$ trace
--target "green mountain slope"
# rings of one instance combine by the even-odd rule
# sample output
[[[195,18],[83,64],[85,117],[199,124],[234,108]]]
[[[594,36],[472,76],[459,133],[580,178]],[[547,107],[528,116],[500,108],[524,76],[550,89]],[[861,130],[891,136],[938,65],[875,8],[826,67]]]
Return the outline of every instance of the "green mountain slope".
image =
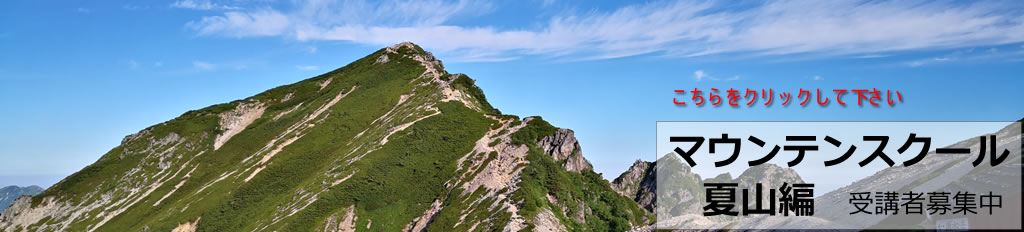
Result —
[[[631,200],[615,193],[607,181],[591,170],[570,130],[555,128],[538,117],[521,119],[501,113],[492,107],[470,77],[445,71],[440,61],[414,44],[403,43],[380,50],[339,69],[289,85],[278,87],[245,99],[196,110],[126,137],[121,143],[95,162],[36,196],[20,198],[0,215],[0,228],[9,231],[469,231],[564,230],[589,231],[627,230],[632,226],[650,223],[653,217]]]

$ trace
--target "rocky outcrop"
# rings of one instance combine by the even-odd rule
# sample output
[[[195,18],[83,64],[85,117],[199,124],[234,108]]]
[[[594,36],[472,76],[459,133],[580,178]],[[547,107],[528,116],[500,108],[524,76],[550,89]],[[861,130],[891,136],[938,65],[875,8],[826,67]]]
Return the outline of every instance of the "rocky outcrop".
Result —
[[[527,229],[558,231],[624,230],[631,225],[645,224],[651,215],[625,197],[617,196],[584,157],[572,130],[555,128],[540,119],[499,114],[469,76],[447,73],[440,61],[413,43],[401,43],[378,51],[337,70],[293,84],[280,86],[246,99],[196,110],[131,135],[92,165],[62,181],[42,198],[21,197],[0,219],[0,231],[145,231],[155,229],[185,231],[269,231],[294,230],[353,231],[359,229],[390,231],[517,231]],[[524,142],[513,142],[513,135],[535,120],[546,125]],[[602,210],[613,209],[613,216]]]
[[[43,188],[33,185],[27,187],[9,186],[0,188],[0,211],[2,211],[6,208],[11,205],[14,200],[20,197],[25,195],[32,196],[37,195],[43,192]]]
[[[767,163],[766,164],[758,165],[747,169],[743,173],[733,180],[733,182],[738,183],[741,189],[754,187],[756,183],[760,183],[764,186],[781,186],[784,182],[791,184],[804,182],[797,172],[791,168],[784,168],[775,164]]]
[[[656,196],[656,162],[649,162],[640,160],[636,160],[632,166],[628,170],[612,181],[612,188],[619,194],[633,199],[643,207],[649,211],[653,212]]]
[[[704,200],[704,183],[739,183],[738,189],[749,189],[753,190],[757,183],[761,183],[765,191],[762,196],[763,202],[767,202],[769,195],[767,191],[773,186],[781,186],[782,182],[791,183],[804,183],[801,177],[792,168],[783,168],[773,164],[764,164],[748,169],[734,180],[727,172],[713,178],[702,180],[699,174],[693,173],[689,167],[682,163],[680,159],[673,154],[668,154],[655,162],[649,162],[638,160],[625,172],[612,181],[612,186],[615,191],[624,196],[632,198],[643,207],[662,216],[675,216],[701,213]],[[657,200],[662,200],[661,207],[655,212],[655,205]],[[669,196],[665,199],[656,199],[659,194],[663,196]],[[661,184],[664,188],[659,190],[657,186]]]
[[[387,63],[389,60],[389,58],[387,54],[383,54],[376,59],[374,64],[380,64]]]
[[[652,166],[652,162],[649,162],[640,160],[636,160],[630,168],[612,181],[612,188],[621,195],[628,196],[632,196],[637,190],[640,184],[647,175],[647,173]]]
[[[404,231],[411,232],[420,232],[425,231],[430,222],[435,218],[442,208],[442,203],[440,200],[436,200],[431,204],[431,208],[426,211],[424,215],[416,218],[409,224],[404,228]]]
[[[572,130],[560,128],[552,135],[542,138],[536,145],[543,150],[545,154],[549,155],[557,161],[565,161],[563,165],[567,170],[575,172],[580,172],[584,170],[592,170],[592,165],[583,157],[581,148]]]
[[[655,171],[651,173],[656,179],[654,190],[658,206],[654,211],[659,218],[664,218],[676,215],[697,214],[702,212],[704,197],[704,191],[702,177],[698,174],[693,172],[688,165],[683,164],[682,160],[677,155],[669,153],[663,156],[654,163]]]
[[[257,119],[261,117],[266,107],[262,103],[256,102],[244,102],[238,104],[234,110],[227,112],[221,114],[220,129],[224,132],[217,136],[214,142],[214,150],[218,149],[232,137],[243,131],[246,127]]]
[[[201,220],[201,218],[197,218],[195,222],[186,222],[181,224],[177,227],[172,230],[172,232],[194,232],[197,230],[199,221]]]
[[[763,188],[762,202],[767,202],[769,196],[767,192],[771,187],[780,186],[784,182],[791,183],[804,183],[793,169],[780,167],[773,164],[764,164],[749,168],[737,177],[733,179],[729,173],[723,173],[713,178],[703,179],[697,174],[692,172],[689,166],[681,162],[677,155],[669,153],[664,156],[653,164],[654,167],[650,176],[657,176],[655,183],[657,200],[656,214],[659,219],[657,228],[724,228],[737,225],[750,226],[736,228],[774,228],[770,226],[790,226],[803,223],[808,225],[808,229],[823,225],[828,221],[819,219],[776,220],[770,217],[745,217],[741,218],[722,216],[706,217],[702,215],[706,201],[704,183],[739,183],[737,189],[749,189],[753,190],[757,183],[761,183]],[[635,227],[634,231],[650,231],[653,227]],[[737,204],[741,201],[740,196],[741,192],[737,192]],[[641,198],[637,198],[639,204],[644,204]],[[628,176],[629,171],[623,175]]]
[[[21,196],[12,201],[8,207],[1,211],[0,212],[0,222],[10,222],[14,220],[19,214],[27,209],[31,207],[31,196]]]
[[[770,192],[775,190],[776,198],[781,194],[777,189],[785,183],[790,185],[798,183],[805,183],[793,168],[784,168],[771,163],[767,163],[751,167],[746,170],[740,175],[728,183],[737,183],[737,206],[743,203],[742,195],[743,188],[749,191],[748,195],[751,199],[744,202],[750,205],[756,204],[755,198],[756,185],[760,182],[762,190],[761,201],[765,204],[770,201]]]
[[[533,220],[534,226],[534,231],[543,232],[561,232],[568,231],[566,227],[562,225],[560,221],[550,209],[544,209],[535,216]]]

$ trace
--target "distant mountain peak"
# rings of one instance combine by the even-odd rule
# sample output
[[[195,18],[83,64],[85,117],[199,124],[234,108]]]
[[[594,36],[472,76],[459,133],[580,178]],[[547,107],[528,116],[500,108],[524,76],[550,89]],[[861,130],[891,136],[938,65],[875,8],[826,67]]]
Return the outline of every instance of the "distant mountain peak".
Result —
[[[650,214],[637,204],[614,193],[609,183],[591,169],[572,130],[554,127],[539,117],[522,118],[503,114],[488,103],[481,89],[466,74],[449,74],[440,60],[413,43],[404,42],[379,50],[338,69],[296,83],[280,86],[247,98],[191,111],[128,136],[99,160],[64,179],[37,197],[21,197],[0,218],[0,230],[163,231],[274,231],[283,229],[333,231],[361,229],[389,231],[439,231],[551,229],[562,230],[621,231],[653,221]]]
[[[45,190],[39,186],[35,185],[25,187],[21,187],[12,185],[6,187],[0,188],[0,212],[2,212],[13,202],[18,198],[24,196],[33,196],[41,193]]]

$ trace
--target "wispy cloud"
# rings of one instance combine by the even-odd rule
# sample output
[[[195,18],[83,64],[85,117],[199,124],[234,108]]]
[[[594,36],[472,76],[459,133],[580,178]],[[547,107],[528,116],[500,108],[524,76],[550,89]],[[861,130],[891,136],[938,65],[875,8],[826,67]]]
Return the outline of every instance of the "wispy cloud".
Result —
[[[310,65],[300,65],[295,67],[299,70],[309,71],[318,70],[319,68],[318,66]]]
[[[272,10],[262,10],[258,11],[245,13],[241,12],[226,12],[223,16],[205,17],[199,21],[189,22],[186,27],[193,29],[201,35],[207,35],[216,34],[234,37],[269,36],[282,35],[291,25],[289,17],[279,12]]]
[[[913,67],[919,67],[946,63],[955,62],[971,62],[997,60],[1014,62],[1019,60],[1013,59],[1024,56],[1024,49],[1015,49],[1011,47],[1010,49],[1000,49],[996,48],[982,49],[976,49],[972,48],[956,50],[944,55],[939,56],[922,58],[908,61],[904,63],[906,66]]]
[[[557,1],[555,0],[542,0],[541,3],[542,6],[546,7],[551,5],[555,3]]]
[[[170,5],[170,7],[175,8],[189,9],[198,10],[237,10],[242,9],[239,7],[213,3],[209,0],[178,0]]]
[[[820,81],[825,79],[821,76],[817,75],[813,76],[811,79],[816,81]]]
[[[142,10],[149,9],[149,6],[127,4],[122,6],[122,9],[130,11],[138,10]]]
[[[216,65],[211,63],[200,61],[194,61],[192,62],[193,68],[194,68],[198,70],[208,71],[216,69]]]
[[[890,55],[876,54],[863,54],[865,55],[860,55],[854,56],[854,58],[861,59],[865,59],[882,58],[887,57]]]
[[[694,73],[693,78],[697,81],[701,81],[706,79],[714,81],[732,81],[741,80],[741,77],[738,75],[734,75],[730,77],[724,78],[714,76],[703,70],[696,70]]]
[[[1024,6],[1011,2],[944,2],[840,0],[836,1],[774,1],[741,8],[725,6],[728,2],[684,1],[658,1],[625,6],[610,10],[592,10],[585,13],[563,13],[526,25],[537,25],[524,28],[512,28],[489,25],[460,25],[450,20],[458,16],[474,16],[494,10],[490,4],[464,1],[343,1],[295,0],[289,8],[263,7],[251,10],[231,10],[220,15],[204,17],[188,23],[188,27],[202,35],[238,37],[277,36],[303,41],[314,40],[347,41],[364,45],[384,46],[403,41],[413,41],[435,52],[476,61],[501,61],[531,55],[585,59],[604,59],[655,53],[671,57],[687,57],[720,54],[782,55],[801,54],[881,56],[894,52],[930,49],[946,49],[997,45],[1024,42],[1024,18],[1018,13]]]
[[[916,60],[908,62],[907,63],[908,66],[913,67],[918,67],[931,64],[938,63],[946,62],[951,60],[950,58],[946,57],[934,57],[936,58],[931,58]]]
[[[128,66],[133,70],[138,70],[140,68],[140,64],[135,60],[134,59],[130,59],[129,61],[128,59]]]

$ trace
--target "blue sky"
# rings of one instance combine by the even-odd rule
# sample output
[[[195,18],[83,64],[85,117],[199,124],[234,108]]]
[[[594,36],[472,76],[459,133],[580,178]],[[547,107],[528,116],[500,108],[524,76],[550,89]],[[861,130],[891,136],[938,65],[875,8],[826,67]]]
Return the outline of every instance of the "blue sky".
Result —
[[[92,162],[119,143],[124,136],[177,116],[186,111],[250,96],[272,87],[292,83],[337,68],[385,46],[404,41],[416,42],[445,62],[448,71],[465,73],[477,80],[492,104],[506,113],[543,116],[557,126],[575,129],[586,156],[606,178],[614,178],[636,159],[655,159],[655,121],[698,120],[1008,121],[1024,117],[1020,87],[1024,82],[1024,3],[1017,1],[775,1],[766,3],[741,1],[509,1],[431,1],[209,0],[56,2],[15,0],[0,8],[0,167],[0,185],[50,184]],[[844,89],[869,88],[900,90],[906,100],[892,107],[797,107],[677,107],[668,101],[675,96],[671,89],[713,88],[770,88],[794,92],[800,88]]]

